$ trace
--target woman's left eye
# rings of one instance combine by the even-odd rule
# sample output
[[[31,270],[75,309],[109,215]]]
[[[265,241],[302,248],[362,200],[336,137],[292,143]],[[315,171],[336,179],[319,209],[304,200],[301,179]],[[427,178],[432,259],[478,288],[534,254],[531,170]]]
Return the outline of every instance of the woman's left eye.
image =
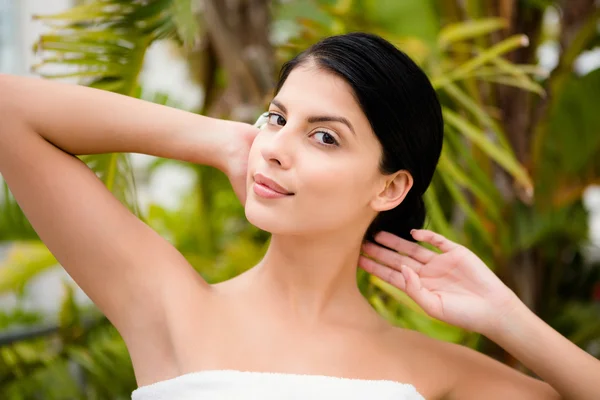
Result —
[[[320,132],[316,132],[313,136],[317,138],[323,145],[330,146],[339,146],[339,144],[335,137],[327,132],[319,131]]]

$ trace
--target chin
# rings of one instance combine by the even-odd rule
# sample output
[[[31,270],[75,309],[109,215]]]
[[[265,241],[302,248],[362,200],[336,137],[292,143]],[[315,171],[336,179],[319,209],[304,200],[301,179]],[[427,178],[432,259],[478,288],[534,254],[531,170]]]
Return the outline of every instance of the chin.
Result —
[[[251,224],[264,231],[274,234],[288,233],[289,227],[290,218],[284,218],[285,213],[277,210],[272,207],[257,203],[254,199],[249,198],[246,203],[245,208],[245,215],[247,219]]]
[[[330,234],[337,231],[324,223],[323,221],[304,218],[290,212],[285,212],[259,204],[247,202],[245,209],[245,214],[247,219],[251,224],[260,229],[273,235],[290,236],[314,236],[322,233]]]

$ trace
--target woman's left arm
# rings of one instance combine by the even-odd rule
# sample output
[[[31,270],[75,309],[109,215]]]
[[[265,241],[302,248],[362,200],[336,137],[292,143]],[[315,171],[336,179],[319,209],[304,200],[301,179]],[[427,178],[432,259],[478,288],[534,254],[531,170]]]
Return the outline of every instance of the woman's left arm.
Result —
[[[366,243],[363,248],[364,254],[370,257],[361,256],[359,263],[360,267],[404,291],[431,316],[453,325],[485,335],[509,352],[553,388],[557,393],[552,398],[577,399],[600,399],[600,362],[565,338],[530,311],[506,285],[470,250],[428,230],[415,230],[412,235],[416,240],[429,243],[440,249],[441,253],[433,252],[420,245],[387,233],[381,233],[374,239],[388,249],[373,243]],[[488,378],[490,386],[495,386],[498,374],[479,373],[477,386],[484,387]],[[547,398],[553,394],[541,389],[531,380],[531,394],[540,393],[534,398]],[[502,379],[506,382],[506,376],[514,376],[522,388],[523,382],[517,374],[505,374]],[[481,363],[477,368],[486,368],[487,363]]]
[[[538,317],[522,303],[513,310],[501,318],[495,330],[485,335],[502,347],[554,388],[564,399],[600,399],[600,361],[591,356],[561,335]]]

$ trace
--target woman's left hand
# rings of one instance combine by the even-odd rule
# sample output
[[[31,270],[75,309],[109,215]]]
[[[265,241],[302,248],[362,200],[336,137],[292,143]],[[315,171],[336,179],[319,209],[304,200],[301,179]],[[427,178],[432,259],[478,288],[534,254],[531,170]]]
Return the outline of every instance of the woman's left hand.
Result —
[[[498,323],[523,304],[518,298],[475,254],[465,247],[455,243],[441,235],[428,230],[413,230],[412,235],[417,241],[429,243],[439,249],[442,253],[436,253],[416,243],[408,241],[386,232],[379,233],[375,238],[377,243],[397,251],[392,251],[373,243],[365,243],[362,250],[369,258],[361,256],[359,262],[360,267],[405,292],[429,315],[450,324],[489,336],[501,328]]]

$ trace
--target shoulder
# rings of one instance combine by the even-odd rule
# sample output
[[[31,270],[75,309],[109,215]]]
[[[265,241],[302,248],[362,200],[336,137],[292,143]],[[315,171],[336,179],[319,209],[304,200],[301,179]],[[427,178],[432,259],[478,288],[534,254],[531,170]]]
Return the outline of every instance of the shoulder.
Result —
[[[492,399],[518,398],[545,399],[556,398],[556,392],[547,384],[518,371],[488,356],[466,346],[435,339],[418,332],[404,329],[395,329],[394,336],[398,343],[394,349],[397,354],[408,354],[412,369],[414,370],[416,383],[421,386],[424,393],[431,393],[431,398],[450,399],[477,399],[481,398]]]
[[[388,331],[385,341],[395,362],[404,364],[409,380],[425,398],[438,399],[445,398],[455,384],[458,378],[456,363],[462,351],[461,346],[456,345],[432,338],[417,331],[401,328],[393,328]]]

